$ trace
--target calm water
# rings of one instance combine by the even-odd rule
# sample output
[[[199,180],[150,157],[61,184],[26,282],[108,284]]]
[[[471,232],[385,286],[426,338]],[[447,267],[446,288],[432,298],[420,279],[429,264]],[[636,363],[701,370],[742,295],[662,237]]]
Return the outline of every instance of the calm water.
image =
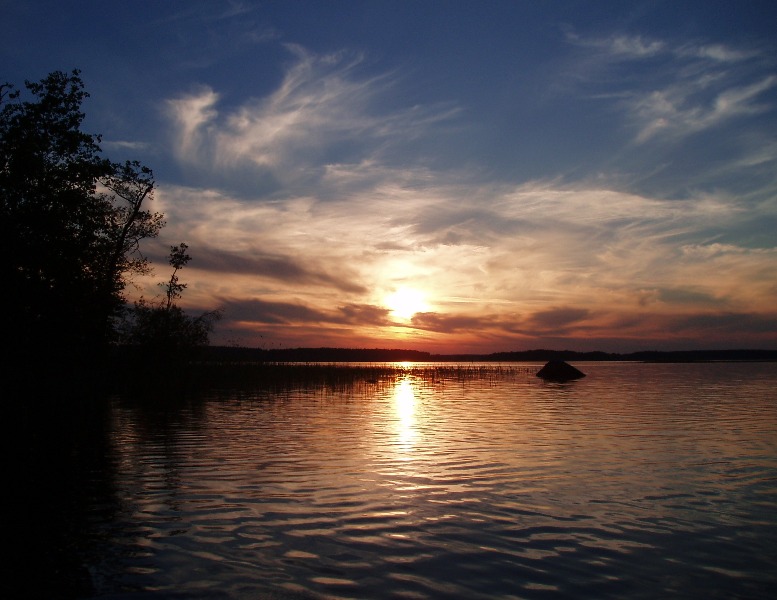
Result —
[[[434,381],[399,370],[394,381],[362,384],[343,390],[314,389],[275,394],[226,392],[166,413],[115,402],[110,419],[110,499],[93,493],[89,531],[100,542],[86,569],[98,596],[118,598],[664,598],[669,597],[772,598],[777,581],[777,364],[668,364],[576,363],[589,377],[566,384],[545,383],[519,368],[511,377]]]

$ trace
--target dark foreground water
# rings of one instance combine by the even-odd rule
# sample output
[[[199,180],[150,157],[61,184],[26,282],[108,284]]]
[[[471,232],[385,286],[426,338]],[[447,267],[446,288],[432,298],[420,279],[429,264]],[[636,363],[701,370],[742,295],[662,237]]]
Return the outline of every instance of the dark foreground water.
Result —
[[[144,408],[116,399],[108,416],[102,461],[83,451],[85,465],[77,491],[60,482],[63,518],[72,524],[64,537],[74,548],[62,567],[80,580],[80,594],[111,598],[678,598],[773,598],[777,584],[777,364],[672,364],[576,363],[589,376],[567,384],[544,383],[520,368],[508,376],[433,380],[399,369],[392,380],[336,389],[310,389],[278,393],[222,392],[168,411]]]

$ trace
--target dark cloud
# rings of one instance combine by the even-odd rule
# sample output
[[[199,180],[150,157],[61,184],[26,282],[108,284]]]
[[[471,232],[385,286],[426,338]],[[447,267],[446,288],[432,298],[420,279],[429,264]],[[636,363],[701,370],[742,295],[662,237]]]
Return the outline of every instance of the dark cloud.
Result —
[[[481,331],[493,326],[493,321],[491,317],[487,316],[478,317],[458,315],[445,315],[433,312],[415,314],[411,321],[413,327],[420,329],[442,333],[451,333],[465,331]]]
[[[339,307],[338,311],[342,317],[343,322],[356,325],[373,325],[384,326],[389,324],[389,310],[383,307],[372,305],[360,304],[350,304],[345,306]]]
[[[386,242],[382,243],[378,243],[374,245],[374,249],[380,251],[384,251],[388,252],[392,251],[407,252],[411,252],[415,249],[412,245],[404,243],[394,242]]]
[[[661,301],[673,304],[692,305],[720,306],[726,304],[726,300],[705,293],[690,289],[684,288],[664,288],[658,290],[658,297]]]
[[[221,273],[247,274],[271,278],[287,283],[331,286],[345,292],[354,293],[367,293],[366,288],[351,281],[346,278],[332,275],[314,265],[303,264],[300,259],[279,255],[240,255],[211,248],[207,248],[197,253],[191,264],[201,269]]]
[[[473,333],[490,331],[494,333],[500,331],[506,334],[533,337],[540,334],[551,334],[562,335],[574,325],[590,317],[590,310],[565,307],[536,312],[526,318],[522,318],[517,315],[499,315],[489,314],[480,316],[460,315],[446,315],[438,313],[418,313],[412,319],[412,325],[417,328],[440,333],[473,332]],[[576,326],[578,330],[583,328]]]
[[[222,302],[225,318],[231,322],[242,321],[269,324],[286,324],[298,322],[311,323],[323,322],[331,320],[330,316],[324,313],[299,304],[280,302],[268,302],[256,299],[248,300],[229,300]]]
[[[590,311],[586,309],[570,307],[559,307],[533,313],[527,320],[527,324],[531,327],[546,331],[550,330],[555,331],[566,330],[569,326],[584,320],[590,316]]]
[[[742,335],[762,334],[764,336],[777,336],[777,314],[742,313],[730,312],[718,312],[720,313],[699,314],[684,316],[676,316],[671,319],[671,323],[674,330],[683,333],[696,332],[714,335],[724,334],[733,336]]]
[[[317,324],[351,325],[362,326],[367,325],[384,326],[389,324],[388,309],[368,304],[348,304],[331,311],[316,310],[302,304],[282,302],[270,302],[258,299],[250,300],[229,300],[222,303],[226,319],[230,321],[241,321],[268,324],[302,324],[306,325]]]

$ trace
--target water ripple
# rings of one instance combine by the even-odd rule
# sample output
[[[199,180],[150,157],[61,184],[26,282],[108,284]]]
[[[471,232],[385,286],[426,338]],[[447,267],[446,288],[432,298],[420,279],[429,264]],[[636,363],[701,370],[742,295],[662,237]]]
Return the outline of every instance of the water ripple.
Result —
[[[217,396],[190,413],[179,413],[162,425],[135,408],[117,404],[114,425],[117,493],[125,506],[118,534],[113,528],[113,550],[120,555],[120,573],[104,573],[102,595],[207,597],[438,598],[553,598],[769,597],[777,575],[777,375],[762,365],[588,365],[589,376],[571,385],[549,385],[529,376],[502,381],[434,382],[402,374],[393,385],[364,387],[346,394],[333,390],[268,397]]]

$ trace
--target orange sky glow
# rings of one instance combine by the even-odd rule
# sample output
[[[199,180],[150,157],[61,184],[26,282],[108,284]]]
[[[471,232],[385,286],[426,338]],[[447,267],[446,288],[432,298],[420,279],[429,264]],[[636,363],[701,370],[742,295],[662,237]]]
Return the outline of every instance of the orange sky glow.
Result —
[[[440,353],[480,352],[562,346],[577,349],[667,347],[769,346],[774,336],[759,323],[773,318],[774,280],[777,251],[745,248],[716,242],[690,242],[686,239],[720,217],[736,218],[737,206],[706,195],[680,204],[601,188],[565,187],[542,181],[513,187],[436,185],[426,172],[383,173],[383,179],[405,183],[358,190],[354,196],[326,202],[305,196],[254,207],[250,202],[185,188],[164,188],[157,193],[156,206],[169,216],[167,237],[186,239],[195,251],[191,267],[181,274],[189,284],[185,299],[190,308],[221,306],[226,310],[218,341],[265,347],[331,346],[348,347],[404,347]],[[412,305],[397,307],[397,293]]]

